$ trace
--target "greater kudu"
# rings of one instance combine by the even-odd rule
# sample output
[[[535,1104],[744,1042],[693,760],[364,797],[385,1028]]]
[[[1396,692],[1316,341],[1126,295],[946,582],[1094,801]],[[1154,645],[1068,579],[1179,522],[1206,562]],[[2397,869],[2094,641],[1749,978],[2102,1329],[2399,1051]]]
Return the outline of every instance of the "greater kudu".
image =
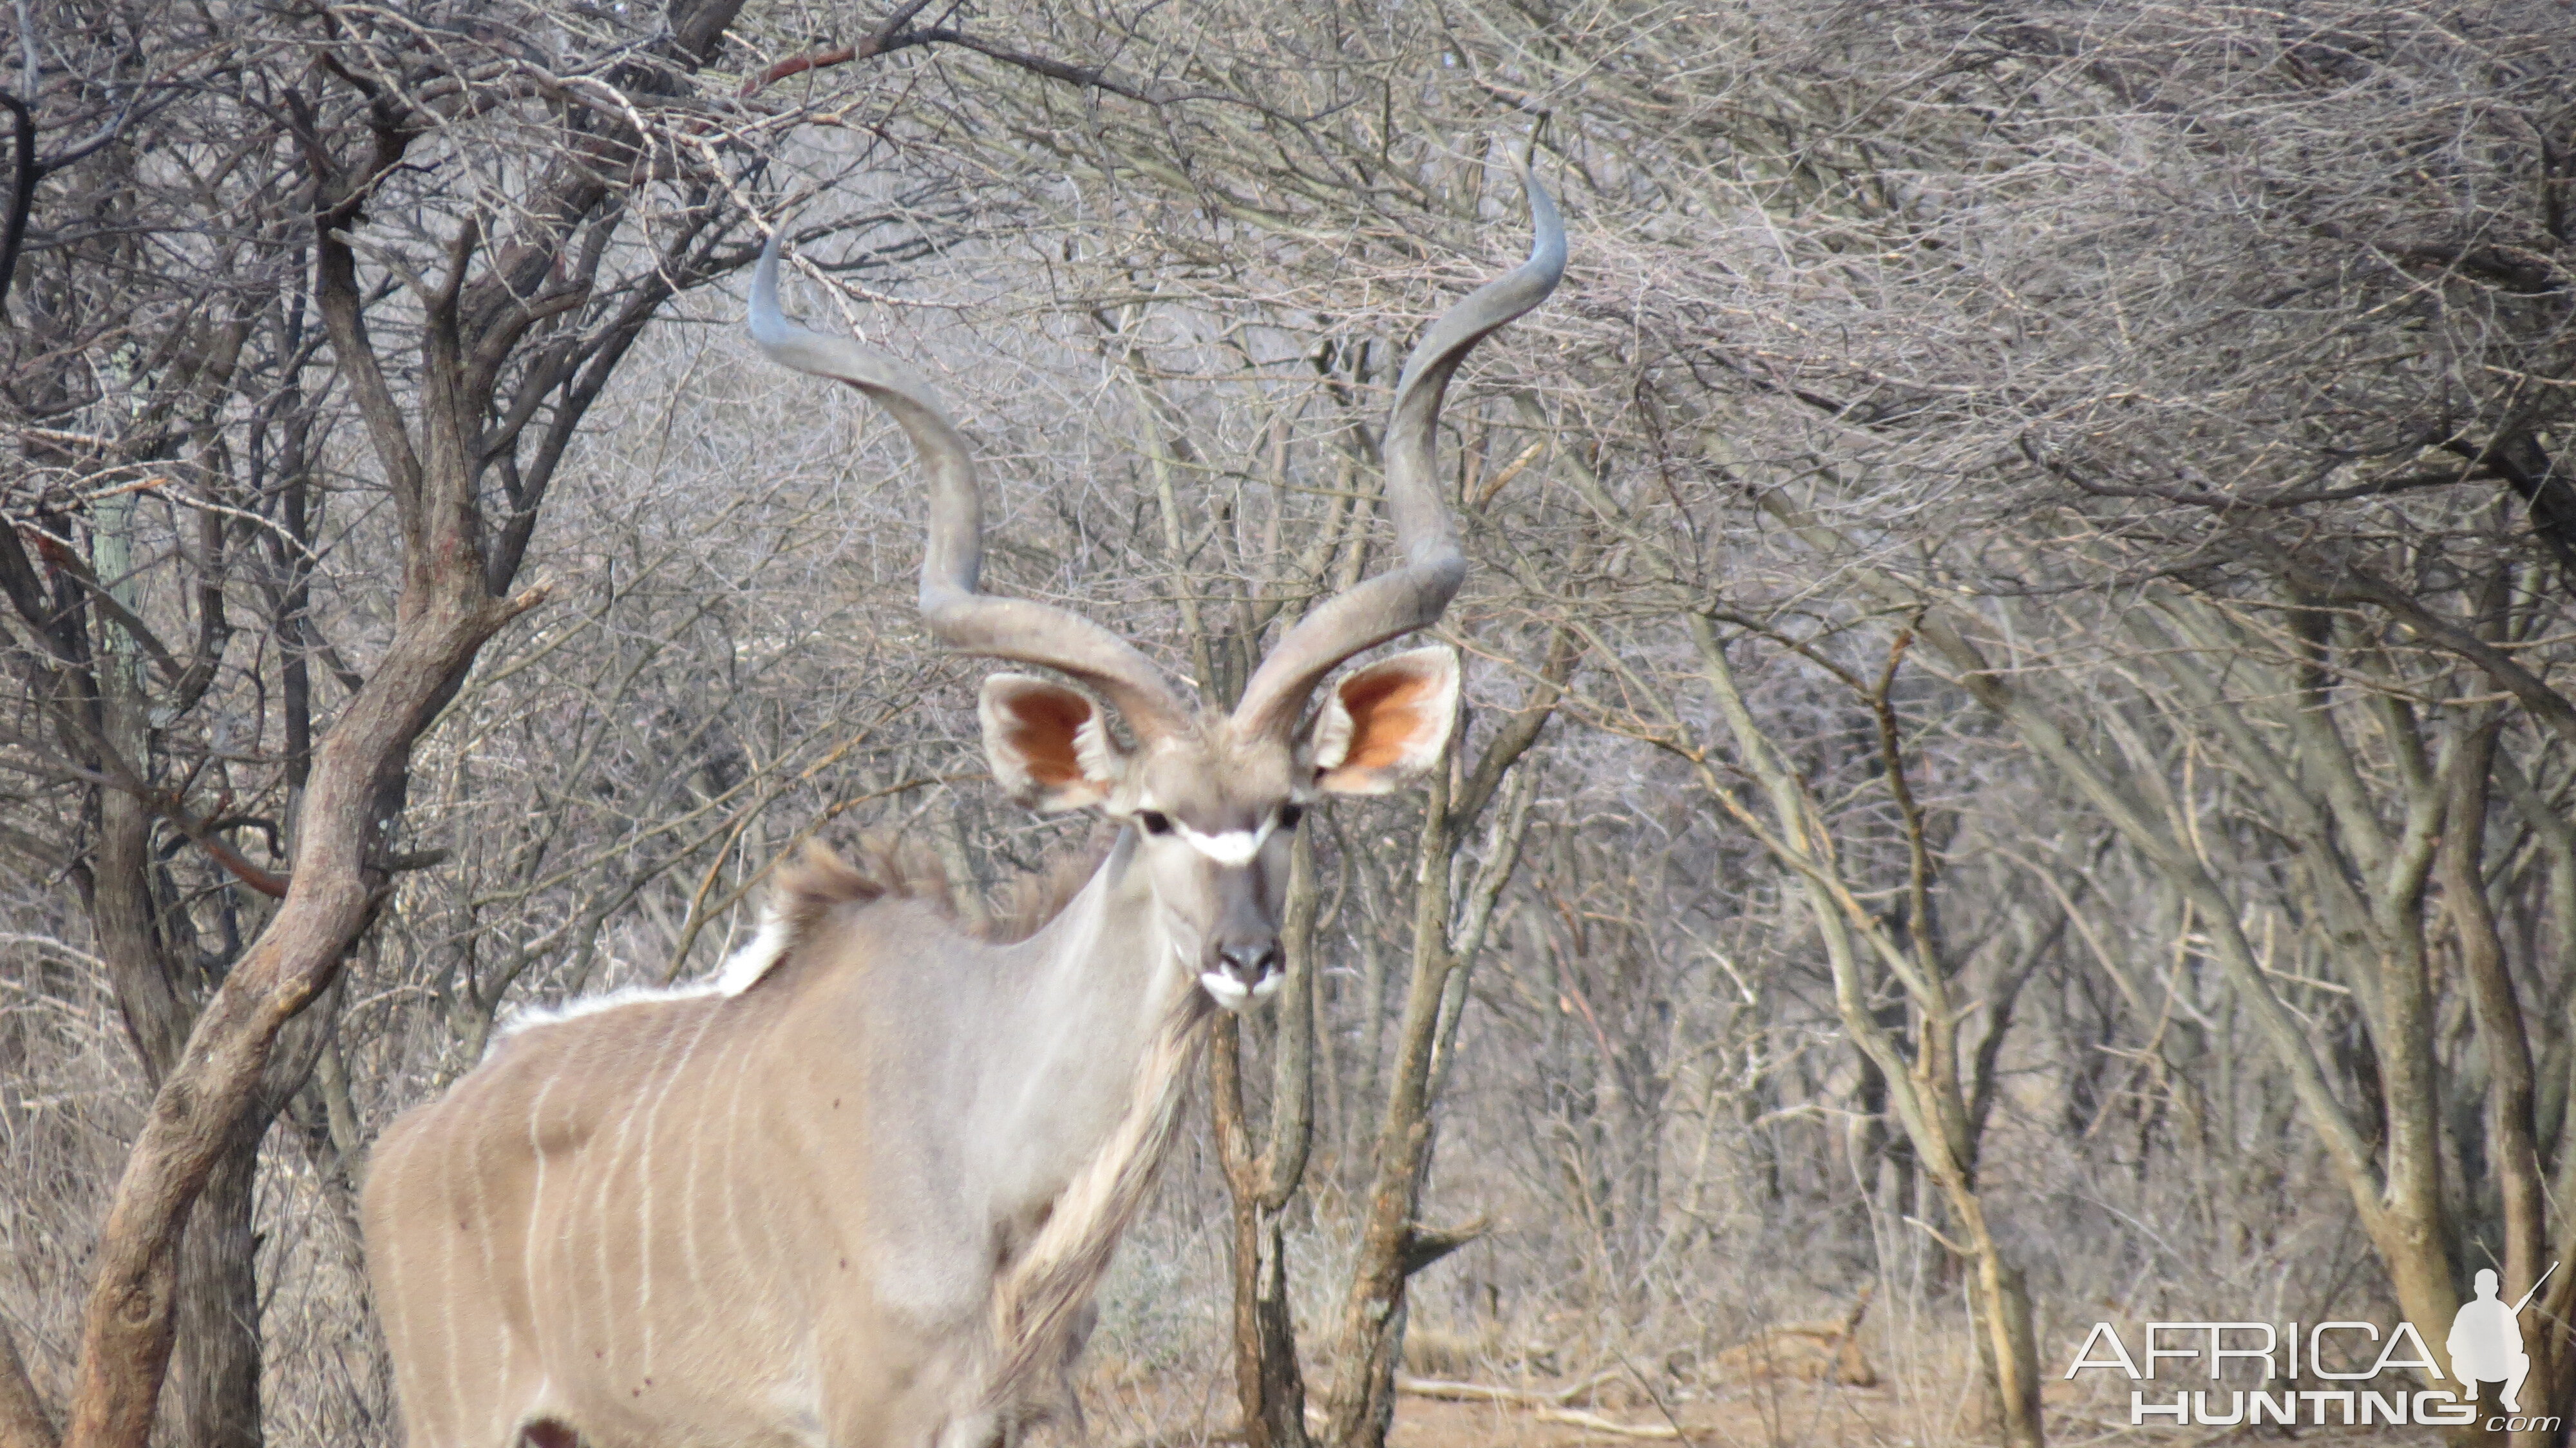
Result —
[[[755,274],[750,331],[773,360],[856,387],[895,417],[930,474],[930,524],[919,606],[932,634],[955,650],[1048,666],[1084,687],[997,672],[980,694],[984,745],[995,775],[1042,811],[1094,807],[1121,828],[1089,881],[1020,940],[975,938],[894,880],[816,853],[782,871],[761,936],[707,986],[582,1000],[522,1022],[442,1097],[395,1122],[376,1150],[363,1201],[367,1247],[412,1448],[598,1445],[992,1445],[1039,1405],[1081,1336],[1080,1315],[1173,1136],[1188,1066],[1213,1006],[1239,1011],[1275,991],[1290,831],[1319,794],[1387,792],[1435,762],[1453,726],[1459,665],[1445,648],[1399,654],[1346,675],[1309,719],[1309,694],[1344,659],[1438,620],[1465,570],[1435,473],[1435,431],[1445,386],[1476,342],[1545,299],[1562,273],[1564,236],[1550,200],[1524,172],[1537,238],[1529,262],[1464,299],[1416,347],[1399,382],[1382,453],[1400,563],[1312,609],[1263,660],[1230,715],[1192,707],[1128,642],[1071,612],[978,592],[981,496],[966,442],[916,374],[885,356],[792,325],[778,312],[775,233]],[[1122,714],[1136,747],[1121,746],[1094,695]]]

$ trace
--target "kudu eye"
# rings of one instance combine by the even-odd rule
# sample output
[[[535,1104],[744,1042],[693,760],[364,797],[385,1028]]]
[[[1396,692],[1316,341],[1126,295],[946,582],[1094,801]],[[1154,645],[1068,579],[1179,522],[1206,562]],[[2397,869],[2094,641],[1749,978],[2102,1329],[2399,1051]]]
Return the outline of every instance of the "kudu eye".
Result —
[[[1147,810],[1138,812],[1135,817],[1138,822],[1148,834],[1159,836],[1171,833],[1172,823],[1168,816],[1160,812]]]
[[[1277,827],[1282,831],[1295,831],[1305,814],[1305,806],[1293,803],[1282,805],[1277,814]]]

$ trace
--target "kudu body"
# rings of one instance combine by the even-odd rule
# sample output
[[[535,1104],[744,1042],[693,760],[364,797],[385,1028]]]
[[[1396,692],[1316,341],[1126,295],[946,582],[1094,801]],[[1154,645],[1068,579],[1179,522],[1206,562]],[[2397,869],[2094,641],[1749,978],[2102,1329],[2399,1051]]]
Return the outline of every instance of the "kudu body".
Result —
[[[751,331],[772,359],[862,390],[902,425],[929,474],[931,517],[920,604],[932,634],[956,650],[1052,666],[1085,689],[1013,673],[988,677],[980,701],[987,756],[1001,781],[1040,809],[1096,808],[1121,828],[1093,875],[1025,939],[979,940],[893,878],[816,852],[782,870],[761,936],[709,986],[581,1001],[521,1023],[443,1097],[394,1123],[377,1149],[363,1199],[366,1240],[411,1448],[715,1445],[970,1448],[1001,1442],[1054,1391],[1093,1289],[1173,1136],[1188,1067],[1213,1008],[1244,1009],[1276,988],[1289,835],[1318,794],[1389,791],[1439,758],[1456,714],[1457,662],[1445,649],[1401,654],[1343,676],[1309,719],[1308,697],[1345,658],[1437,620],[1465,567],[1432,469],[1437,413],[1450,375],[1479,339],[1544,300],[1563,268],[1563,236],[1550,201],[1528,182],[1538,239],[1529,262],[1461,302],[1418,346],[1401,381],[1385,441],[1387,502],[1399,535],[1396,566],[1315,607],[1266,657],[1231,715],[1191,708],[1135,648],[1075,614],[977,592],[981,497],[965,443],[918,378],[887,357],[790,325],[777,311],[775,234],[755,278]],[[1137,745],[1120,745],[1094,695],[1121,712]]]

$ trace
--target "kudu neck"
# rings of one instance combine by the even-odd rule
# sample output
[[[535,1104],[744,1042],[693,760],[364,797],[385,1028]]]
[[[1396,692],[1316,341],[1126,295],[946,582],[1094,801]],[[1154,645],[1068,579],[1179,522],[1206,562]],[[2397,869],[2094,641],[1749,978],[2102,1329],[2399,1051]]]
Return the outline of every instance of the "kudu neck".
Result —
[[[1006,1033],[1014,1040],[993,1062],[997,1070],[1017,1079],[990,1097],[1010,1118],[988,1124],[998,1139],[1024,1139],[1028,1133],[1075,1138],[1109,1133],[1127,1099],[1136,1063],[1177,998],[1198,986],[1178,960],[1141,861],[1134,830],[1126,830],[1090,880],[1046,927],[1011,949],[1005,972],[1026,983]]]

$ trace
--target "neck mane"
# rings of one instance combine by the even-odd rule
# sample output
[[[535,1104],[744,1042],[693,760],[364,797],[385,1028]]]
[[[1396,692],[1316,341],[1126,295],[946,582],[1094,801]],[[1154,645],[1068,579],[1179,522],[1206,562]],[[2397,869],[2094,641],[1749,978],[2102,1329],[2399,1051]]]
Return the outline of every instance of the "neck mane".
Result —
[[[993,1295],[992,1322],[999,1365],[987,1390],[988,1405],[1012,1401],[1038,1373],[1059,1360],[1072,1320],[1097,1289],[1124,1231],[1142,1212],[1161,1165],[1178,1135],[1191,1072],[1205,1043],[1213,1006],[1204,992],[1190,985],[1175,995],[1161,1013],[1134,1068],[1124,1104],[1107,1134],[1057,1197],[1043,1225],[1003,1272]]]
[[[1019,1397],[1036,1376],[1062,1362],[1074,1319],[1093,1296],[1126,1229],[1142,1214],[1162,1164],[1178,1136],[1189,1085],[1215,1006],[1185,973],[1172,970],[1152,893],[1137,873],[1133,833],[1122,832],[1066,908],[1029,943],[1055,957],[1055,966],[1082,980],[1091,1004],[1124,1023],[1118,1046],[1084,1064],[1115,1069],[1115,1057],[1126,1057],[1124,1076],[1114,1084],[1114,1106],[1088,1135],[1093,1143],[1051,1198],[1043,1221],[1003,1266],[994,1287],[990,1316],[996,1367],[986,1389],[987,1404],[998,1407]]]

